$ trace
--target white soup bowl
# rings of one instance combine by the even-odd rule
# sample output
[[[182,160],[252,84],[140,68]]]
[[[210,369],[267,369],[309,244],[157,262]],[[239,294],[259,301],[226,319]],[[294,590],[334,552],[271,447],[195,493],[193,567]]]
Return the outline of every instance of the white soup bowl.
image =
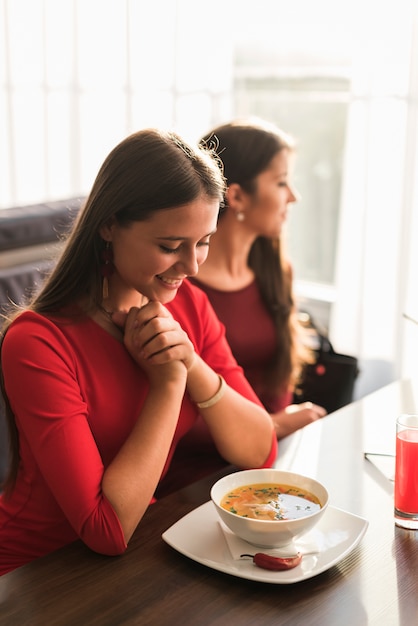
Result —
[[[218,513],[220,518],[230,530],[242,539],[256,546],[267,548],[274,548],[286,545],[305,534],[315,526],[324,514],[329,502],[329,495],[327,490],[321,483],[314,479],[300,474],[271,468],[262,469],[244,470],[229,474],[218,480],[211,488],[210,496]],[[291,486],[307,491],[316,497],[320,503],[320,508],[316,511],[305,516],[294,519],[267,520],[263,519],[255,519],[238,515],[221,507],[221,501],[229,492],[236,488],[247,485],[262,483],[271,483]]]

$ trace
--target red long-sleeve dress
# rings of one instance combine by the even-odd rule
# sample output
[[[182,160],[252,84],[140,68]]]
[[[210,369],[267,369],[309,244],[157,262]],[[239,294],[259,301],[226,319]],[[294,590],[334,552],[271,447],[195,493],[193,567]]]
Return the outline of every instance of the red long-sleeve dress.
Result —
[[[244,288],[232,291],[224,291],[207,286],[194,277],[189,281],[205,292],[220,321],[226,329],[226,338],[234,356],[243,369],[247,379],[269,413],[279,412],[292,402],[292,392],[272,393],[267,387],[265,381],[265,370],[274,357],[277,349],[277,337],[273,321],[263,301],[258,287],[255,281]],[[198,477],[210,473],[225,466],[225,462],[216,450],[205,422],[200,417],[181,441],[173,457],[170,474],[163,480],[157,492],[161,496],[171,493],[179,481],[186,483],[192,481],[188,468],[191,463],[199,469]]]
[[[3,341],[2,358],[6,391],[16,419],[19,435],[21,460],[16,485],[9,500],[0,495],[0,575],[79,538],[95,551],[110,555],[121,554],[126,548],[123,532],[113,508],[101,491],[102,474],[129,434],[139,414],[148,390],[147,378],[130,356],[125,347],[90,318],[51,320],[32,312],[22,313],[12,324]],[[224,331],[204,293],[185,282],[174,300],[168,307],[193,342],[197,353],[234,388],[256,403],[260,403],[236,362],[224,337]],[[197,408],[185,394],[172,445],[163,472],[163,477],[169,470],[170,461],[177,443],[198,418]],[[273,436],[271,452],[264,465],[270,467],[276,456],[277,444]]]

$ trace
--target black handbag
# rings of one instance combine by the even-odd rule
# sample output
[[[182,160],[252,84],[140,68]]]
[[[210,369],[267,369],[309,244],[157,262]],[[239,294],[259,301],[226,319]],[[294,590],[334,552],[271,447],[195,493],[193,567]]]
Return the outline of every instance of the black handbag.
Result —
[[[337,353],[334,349],[329,338],[325,333],[321,332],[309,315],[309,327],[314,332],[316,346],[313,350],[315,357],[315,362],[305,366],[301,381],[295,391],[293,401],[297,404],[306,401],[310,401],[323,407],[330,413],[352,402],[353,398],[355,382],[359,374],[358,359],[353,356]]]

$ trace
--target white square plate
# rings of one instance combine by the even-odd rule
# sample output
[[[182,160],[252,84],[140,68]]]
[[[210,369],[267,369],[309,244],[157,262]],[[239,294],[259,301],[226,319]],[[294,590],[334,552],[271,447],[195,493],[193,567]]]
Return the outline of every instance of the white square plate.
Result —
[[[301,564],[292,569],[284,571],[269,571],[255,566],[251,559],[234,559],[229,549],[219,518],[212,501],[208,501],[182,518],[163,533],[162,537],[165,542],[182,554],[197,562],[216,570],[241,578],[275,584],[292,584],[316,576],[339,562],[352,551],[360,541],[368,527],[368,520],[334,507],[329,506],[315,528],[309,533],[320,548],[317,554],[304,554]],[[258,550],[247,542],[248,552],[254,553]]]

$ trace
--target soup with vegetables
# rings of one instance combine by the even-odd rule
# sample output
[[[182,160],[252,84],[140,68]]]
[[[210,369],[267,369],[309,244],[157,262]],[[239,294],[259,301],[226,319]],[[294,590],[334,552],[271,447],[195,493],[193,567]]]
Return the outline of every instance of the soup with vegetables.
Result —
[[[251,484],[235,488],[226,494],[221,501],[221,507],[237,515],[250,518],[265,520],[290,520],[308,516],[322,508],[318,498],[309,492],[293,486],[268,483],[261,484]]]

